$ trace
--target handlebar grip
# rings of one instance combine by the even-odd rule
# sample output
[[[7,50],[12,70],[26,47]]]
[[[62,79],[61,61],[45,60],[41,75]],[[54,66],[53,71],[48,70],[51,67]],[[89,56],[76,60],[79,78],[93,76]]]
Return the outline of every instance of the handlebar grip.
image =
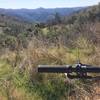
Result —
[[[68,69],[69,65],[39,65],[38,68],[38,72],[44,73],[42,72],[46,73],[44,72],[51,73],[67,73],[68,71]]]
[[[38,72],[41,72],[41,73],[72,73],[72,72],[76,72],[77,73],[77,72],[80,72],[81,73],[81,72],[89,72],[89,73],[100,73],[100,67],[93,67],[93,66],[88,65],[86,66],[86,65],[82,65],[81,67],[74,67],[74,68],[71,66],[70,65],[40,65],[38,66]],[[84,67],[85,66],[85,67]]]

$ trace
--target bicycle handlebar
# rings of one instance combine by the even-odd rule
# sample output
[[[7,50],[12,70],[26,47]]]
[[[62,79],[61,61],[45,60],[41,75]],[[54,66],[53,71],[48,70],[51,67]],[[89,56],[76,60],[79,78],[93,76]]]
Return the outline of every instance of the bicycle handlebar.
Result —
[[[96,78],[97,77],[88,76],[87,73],[99,73],[100,75],[100,67],[96,67],[89,65],[83,64],[79,63],[81,64],[76,64],[75,66],[67,65],[39,65],[38,68],[38,72],[45,73],[67,73],[67,77],[72,79],[75,78],[90,78],[88,79],[92,78]],[[73,72],[77,74],[76,75],[72,75]]]
[[[96,73],[100,73],[100,67],[94,67],[89,65],[85,66],[77,67],[73,67],[69,65],[39,65],[38,68],[38,72],[42,72],[43,74],[43,72],[52,73],[66,73],[77,72],[81,72],[79,73],[83,72]]]

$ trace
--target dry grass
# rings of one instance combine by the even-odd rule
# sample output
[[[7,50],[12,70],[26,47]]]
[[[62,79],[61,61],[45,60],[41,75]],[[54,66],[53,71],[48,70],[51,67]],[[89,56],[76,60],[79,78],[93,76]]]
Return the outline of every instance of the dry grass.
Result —
[[[5,54],[1,56],[1,59],[6,59],[9,63],[10,64],[14,67],[14,70],[16,70],[16,68],[20,69],[20,71],[24,72],[26,69],[28,73],[29,72],[30,76],[30,80],[31,79],[36,81],[39,80],[39,77],[36,71],[36,69],[37,65],[42,64],[50,64],[54,65],[56,64],[60,65],[65,64],[71,64],[76,63],[78,54],[77,48],[73,49],[70,49],[64,46],[65,45],[60,45],[59,49],[57,46],[45,46],[45,44],[43,42],[36,39],[34,39],[29,45],[27,49],[24,49],[16,53],[17,52],[12,52],[8,50],[7,50]],[[89,100],[95,100],[96,98],[100,98],[93,94],[100,88],[100,85],[92,86],[91,83],[85,82],[80,82],[79,80],[71,81],[69,79],[69,83],[67,82],[66,84],[71,84],[75,87],[73,88],[68,87],[70,88],[68,89],[72,91],[68,92],[70,93],[65,95],[69,96],[69,100]],[[100,64],[100,47],[93,46],[90,44],[89,44],[87,40],[79,38],[79,39],[80,40],[76,41],[79,47],[79,53],[80,59],[83,63],[97,65],[99,66]],[[43,100],[37,94],[33,94],[35,95],[33,96],[29,94],[28,95],[23,91],[21,91],[15,88],[15,90],[9,95],[11,95],[18,100],[36,100],[37,97],[37,100]],[[45,75],[43,80],[45,84],[46,82],[44,81],[48,80],[53,79],[54,75]],[[58,79],[58,77],[61,78],[62,76],[62,75],[55,75],[55,77],[57,76]],[[19,60],[16,60],[16,58],[17,56]],[[95,99],[91,98],[94,96]],[[94,87],[97,87],[95,90]],[[15,64],[16,62],[16,66],[14,66]],[[87,90],[90,89],[91,91]],[[2,95],[1,98],[3,98]],[[5,100],[4,98],[3,100]]]

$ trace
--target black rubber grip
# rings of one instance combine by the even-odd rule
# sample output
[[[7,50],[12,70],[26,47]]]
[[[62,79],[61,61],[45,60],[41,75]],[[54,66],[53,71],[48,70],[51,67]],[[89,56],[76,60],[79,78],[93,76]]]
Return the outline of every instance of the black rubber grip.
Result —
[[[100,67],[94,67],[90,66],[84,67],[78,67],[80,68],[74,67],[74,68],[68,65],[39,65],[38,68],[38,72],[45,73],[66,73],[79,72],[81,73],[82,72],[97,73],[100,73]]]

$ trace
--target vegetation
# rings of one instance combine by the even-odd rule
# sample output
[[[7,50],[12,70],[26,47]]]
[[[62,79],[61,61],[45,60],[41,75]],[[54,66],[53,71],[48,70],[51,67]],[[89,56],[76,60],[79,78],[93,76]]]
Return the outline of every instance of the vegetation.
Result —
[[[51,65],[60,64],[71,64],[76,63],[77,59],[78,61],[78,56],[79,56],[82,63],[90,64],[98,66],[100,66],[100,49],[99,45],[100,41],[100,27],[99,29],[100,23],[100,5],[96,5],[98,6],[91,7],[76,13],[69,17],[62,17],[57,13],[56,12],[55,19],[51,20],[51,22],[43,23],[35,23],[31,24],[23,22],[20,21],[14,18],[10,18],[10,19],[5,15],[1,15],[0,18],[4,20],[0,20],[0,100],[95,100],[97,97],[97,92],[100,88],[100,80],[86,80],[80,79],[74,80],[66,79],[66,77],[62,74],[41,74],[37,73],[37,65],[42,64],[53,64]]]
[[[7,15],[14,17],[15,17],[21,21],[21,20],[32,23],[33,21],[38,22],[45,22],[50,19],[53,19],[55,14],[55,12],[56,12],[63,16],[69,15],[73,13],[73,12],[80,11],[82,9],[84,9],[84,7],[80,7],[68,8],[45,8],[47,9],[43,8],[39,7],[41,8],[33,9],[29,10],[31,9],[0,9],[0,14],[2,14],[2,16]]]

